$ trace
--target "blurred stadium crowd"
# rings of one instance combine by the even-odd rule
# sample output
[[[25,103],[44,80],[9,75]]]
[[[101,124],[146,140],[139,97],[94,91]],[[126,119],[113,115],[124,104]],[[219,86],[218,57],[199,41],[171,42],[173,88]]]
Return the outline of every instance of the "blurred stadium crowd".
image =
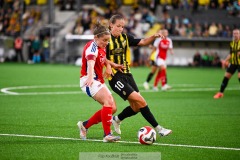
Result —
[[[205,38],[211,37],[216,38],[220,37],[229,38],[232,36],[231,30],[240,26],[239,20],[240,16],[240,0],[158,0],[112,0],[98,1],[89,0],[89,1],[82,0],[80,4],[73,0],[55,0],[55,5],[61,12],[70,11],[76,11],[77,5],[81,5],[79,12],[74,25],[68,32],[68,34],[79,35],[91,35],[94,24],[99,21],[107,25],[109,17],[114,14],[121,14],[126,17],[127,23],[125,31],[132,34],[137,37],[143,37],[151,34],[165,28],[168,29],[170,37],[173,36],[190,38],[194,37]],[[45,12],[42,8],[47,5],[47,0],[39,0],[35,1],[27,0],[22,4],[20,0],[0,0],[0,36],[5,36],[12,37],[13,39],[20,35],[22,36],[31,29],[34,25],[44,23],[43,19]],[[230,23],[225,23],[225,20],[219,21],[216,16],[216,21],[209,21],[196,19],[196,17],[214,10],[219,11],[224,15],[226,19],[233,19]],[[33,52],[31,46],[34,47],[33,43],[35,39],[39,40],[40,47],[43,48],[44,44],[44,39],[48,39],[49,33],[40,36],[38,31],[34,33],[30,33],[28,37],[23,38],[25,43],[26,41],[30,47],[29,52]],[[97,5],[97,8],[88,7],[92,5],[82,5],[88,2]],[[28,60],[32,60],[34,53],[28,53]],[[51,42],[45,42],[45,49],[50,46],[46,44]],[[43,50],[39,48],[41,52],[40,54],[43,56]],[[43,57],[43,61],[49,58]],[[187,14],[177,14],[179,13],[189,13]],[[0,56],[3,51],[0,50]]]

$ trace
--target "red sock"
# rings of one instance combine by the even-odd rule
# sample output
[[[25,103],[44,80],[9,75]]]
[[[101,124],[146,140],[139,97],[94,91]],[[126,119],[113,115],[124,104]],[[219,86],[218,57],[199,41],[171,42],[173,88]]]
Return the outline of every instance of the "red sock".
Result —
[[[154,85],[154,87],[157,87],[159,82],[161,78],[161,70],[159,70],[155,78]]]
[[[91,127],[92,125],[97,124],[100,122],[101,122],[101,115],[102,109],[98,111],[87,121],[83,123],[85,123],[87,124],[83,126],[87,129]]]
[[[161,79],[160,77],[162,84],[163,87],[166,83],[166,69],[163,69],[161,72],[161,77],[160,75]]]
[[[102,122],[102,124],[104,132],[105,135],[109,135],[111,132],[111,128],[110,130],[111,125],[112,113],[112,107],[109,107],[103,106],[101,114]]]

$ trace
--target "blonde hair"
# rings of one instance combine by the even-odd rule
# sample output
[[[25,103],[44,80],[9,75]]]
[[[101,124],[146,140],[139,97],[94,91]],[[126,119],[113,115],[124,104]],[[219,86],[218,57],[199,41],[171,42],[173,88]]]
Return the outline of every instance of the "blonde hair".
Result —
[[[101,22],[97,22],[94,28],[93,32],[94,36],[96,36],[100,37],[104,35],[110,35],[110,32],[108,28],[101,24],[99,23]]]

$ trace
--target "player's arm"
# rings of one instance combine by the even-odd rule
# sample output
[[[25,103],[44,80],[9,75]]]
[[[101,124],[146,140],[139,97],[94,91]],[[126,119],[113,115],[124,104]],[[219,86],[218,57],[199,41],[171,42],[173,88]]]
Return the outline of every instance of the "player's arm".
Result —
[[[169,48],[170,54],[174,55],[173,54],[173,49],[171,48]]]
[[[230,53],[225,59],[224,61],[227,62],[230,60],[231,57]]]
[[[104,78],[109,78],[110,77],[112,73],[112,69],[110,63],[110,61],[106,59],[105,62],[106,69],[104,73]]]
[[[96,57],[94,55],[90,55],[88,56],[87,57],[87,62],[88,66],[87,71],[88,75],[87,75],[88,77],[85,83],[86,86],[91,86],[94,80],[94,69]]]
[[[107,64],[108,62],[111,66],[113,68],[120,71],[121,72],[123,72],[123,69],[125,69],[124,65],[120,64],[117,64],[107,59],[106,61],[108,61]]]
[[[151,36],[140,40],[140,43],[139,41],[138,46],[145,46],[151,44],[155,39],[160,37],[161,38],[165,38],[161,33],[157,33]]]

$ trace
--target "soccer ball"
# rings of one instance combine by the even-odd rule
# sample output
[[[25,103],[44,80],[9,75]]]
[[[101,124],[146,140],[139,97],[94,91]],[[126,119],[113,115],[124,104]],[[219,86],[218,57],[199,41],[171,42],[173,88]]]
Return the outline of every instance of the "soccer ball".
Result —
[[[153,144],[156,140],[156,131],[152,128],[148,126],[146,126],[141,128],[140,128],[138,132],[138,139],[141,144],[149,145]]]

